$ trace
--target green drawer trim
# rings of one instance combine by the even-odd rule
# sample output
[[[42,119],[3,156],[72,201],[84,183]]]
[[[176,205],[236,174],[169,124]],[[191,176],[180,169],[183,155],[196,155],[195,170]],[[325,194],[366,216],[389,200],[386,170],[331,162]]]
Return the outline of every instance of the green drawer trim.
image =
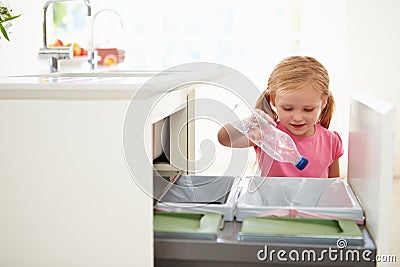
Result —
[[[311,236],[315,235],[322,236],[344,236],[361,237],[362,235],[361,231],[355,222],[350,220],[337,220],[315,219],[305,219],[283,218],[250,217],[247,217],[243,220],[241,232],[243,234],[280,235],[298,235],[305,236],[303,235]]]
[[[171,233],[179,233],[202,234],[216,234],[222,218],[222,215],[218,214],[205,213],[201,214],[189,213],[162,212],[161,212],[154,212],[154,232]]]

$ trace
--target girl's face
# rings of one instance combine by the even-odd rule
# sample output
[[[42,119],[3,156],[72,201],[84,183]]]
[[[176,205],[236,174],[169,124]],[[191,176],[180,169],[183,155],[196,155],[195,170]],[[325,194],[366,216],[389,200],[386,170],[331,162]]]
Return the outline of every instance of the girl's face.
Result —
[[[284,94],[280,94],[279,89],[276,95],[273,104],[276,108],[277,113],[280,121],[288,131],[297,136],[310,136],[314,134],[315,130],[314,126],[317,122],[320,113],[325,107],[327,103],[327,97],[321,97],[321,94],[316,90],[306,85],[298,90],[294,90]]]

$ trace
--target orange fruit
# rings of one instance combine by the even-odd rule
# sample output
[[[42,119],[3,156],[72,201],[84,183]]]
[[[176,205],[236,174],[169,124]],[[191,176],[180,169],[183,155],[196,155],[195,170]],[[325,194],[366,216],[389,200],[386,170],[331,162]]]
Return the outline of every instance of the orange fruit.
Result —
[[[76,56],[81,56],[81,47],[76,43],[74,43],[73,46],[73,55]]]
[[[115,58],[110,56],[106,56],[103,61],[103,63],[105,66],[109,66],[116,65],[117,63],[117,62]]]
[[[63,42],[59,39],[56,39],[53,43],[48,46],[51,47],[58,47],[63,46]]]

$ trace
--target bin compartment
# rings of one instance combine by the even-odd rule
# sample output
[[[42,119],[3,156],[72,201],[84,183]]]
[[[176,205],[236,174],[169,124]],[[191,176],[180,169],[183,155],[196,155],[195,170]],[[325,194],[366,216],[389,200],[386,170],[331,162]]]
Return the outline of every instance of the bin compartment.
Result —
[[[239,234],[240,240],[245,241],[272,242],[290,242],[299,243],[299,239],[301,243],[324,244],[336,245],[340,246],[339,242],[347,242],[343,247],[349,245],[363,245],[363,239],[362,232],[354,221],[348,220],[309,219],[279,218],[246,217],[243,221],[241,230]]]
[[[175,212],[217,213],[223,215],[225,221],[232,221],[238,193],[238,185],[241,177],[227,176],[217,176],[185,175],[181,175],[166,191],[155,205],[156,210]]]
[[[243,188],[237,203],[236,220],[242,221],[244,217],[253,216],[285,217],[308,218],[348,219],[356,221],[359,225],[364,223],[364,216],[363,211],[348,183],[343,178],[291,178],[275,177],[271,178],[259,177],[248,177],[243,180]]]

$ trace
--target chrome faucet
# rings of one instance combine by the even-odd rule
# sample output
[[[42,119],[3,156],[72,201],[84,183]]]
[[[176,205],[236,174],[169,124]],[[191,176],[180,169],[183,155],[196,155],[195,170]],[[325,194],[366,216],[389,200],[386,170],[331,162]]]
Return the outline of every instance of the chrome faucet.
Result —
[[[79,0],[48,0],[45,4],[43,8],[43,47],[39,51],[39,58],[48,58],[50,62],[50,72],[57,72],[59,69],[59,59],[69,59],[73,58],[73,50],[72,46],[70,47],[48,47],[47,40],[47,12],[48,6],[52,3],[62,2],[75,1]],[[87,16],[91,16],[91,5],[89,0],[82,0],[87,8]]]
[[[93,17],[91,27],[91,32],[90,49],[89,53],[90,57],[88,61],[92,70],[96,69],[98,60],[97,59],[97,52],[94,47],[94,27],[95,21],[98,15],[103,12],[108,11],[113,13],[116,14],[120,21],[121,25],[122,28],[123,26],[123,22],[121,17],[119,13],[116,11],[112,9],[107,8],[105,9],[99,10]]]

